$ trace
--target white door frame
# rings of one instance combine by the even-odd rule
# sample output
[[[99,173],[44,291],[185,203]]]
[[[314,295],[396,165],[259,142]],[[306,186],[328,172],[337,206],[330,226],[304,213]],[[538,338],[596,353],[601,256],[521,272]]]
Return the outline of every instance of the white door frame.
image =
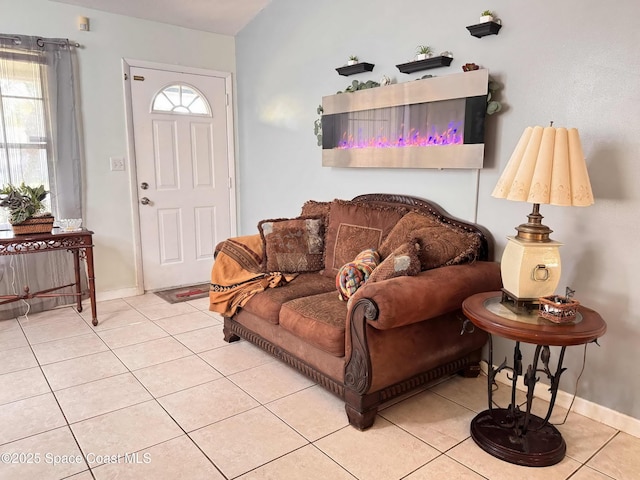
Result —
[[[225,83],[227,95],[227,134],[228,168],[230,181],[229,190],[231,236],[237,235],[237,217],[235,163],[235,125],[233,113],[233,97],[232,73],[211,70],[123,58],[122,62],[124,98],[125,102],[125,119],[127,136],[126,147],[129,160],[128,166],[130,185],[130,193],[134,251],[135,264],[136,292],[139,295],[144,293],[144,285],[142,265],[142,250],[139,211],[137,203],[138,191],[138,184],[136,172],[135,140],[133,128],[133,115],[130,82],[131,77],[130,72],[130,67],[136,67],[207,76],[221,77],[225,79]]]

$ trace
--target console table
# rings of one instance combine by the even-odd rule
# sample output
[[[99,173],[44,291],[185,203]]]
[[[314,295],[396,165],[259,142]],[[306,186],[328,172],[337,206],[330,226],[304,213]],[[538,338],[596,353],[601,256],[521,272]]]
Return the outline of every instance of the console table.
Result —
[[[471,435],[475,442],[489,454],[508,462],[526,466],[546,466],[561,462],[566,452],[566,444],[559,431],[549,422],[554,406],[561,375],[566,370],[562,366],[566,346],[581,345],[594,341],[606,333],[606,324],[598,312],[580,305],[575,319],[572,323],[557,324],[538,316],[537,311],[514,310],[501,303],[502,292],[486,292],[471,296],[464,301],[462,307],[465,315],[473,324],[489,333],[488,384],[488,409],[478,414],[471,423]],[[503,369],[512,373],[511,403],[506,409],[493,406],[492,389],[495,377]],[[543,373],[550,381],[551,401],[546,415],[543,419],[531,413],[535,385]],[[513,365],[509,367],[505,362],[494,368],[492,334],[515,341]],[[528,365],[523,376],[521,342],[536,345],[533,363]],[[516,386],[518,376],[522,376],[527,390],[526,407],[523,412],[516,402]],[[561,346],[555,372],[551,372],[549,365],[551,355],[550,346]]]
[[[89,293],[93,326],[98,324],[96,307],[92,231],[82,229],[75,231],[64,231],[55,227],[51,232],[38,234],[14,235],[12,231],[0,231],[0,255],[19,255],[60,250],[66,250],[72,253],[74,257],[74,264],[75,282],[73,283],[36,292],[31,292],[28,286],[24,286],[24,293],[12,295],[0,295],[0,305],[20,300],[40,297],[63,296],[72,296],[76,297],[77,312],[82,312],[82,291],[80,273],[80,258],[86,259]],[[75,293],[51,293],[63,288],[75,286]]]

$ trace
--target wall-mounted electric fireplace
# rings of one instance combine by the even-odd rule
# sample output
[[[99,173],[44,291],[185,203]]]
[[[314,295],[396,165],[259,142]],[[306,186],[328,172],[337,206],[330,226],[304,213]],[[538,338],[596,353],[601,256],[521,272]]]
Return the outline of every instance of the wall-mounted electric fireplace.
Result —
[[[482,168],[484,153],[484,123],[486,111],[488,86],[488,71],[483,69],[464,73],[431,78],[330,96],[323,98],[322,135],[322,166],[345,167],[426,168]]]

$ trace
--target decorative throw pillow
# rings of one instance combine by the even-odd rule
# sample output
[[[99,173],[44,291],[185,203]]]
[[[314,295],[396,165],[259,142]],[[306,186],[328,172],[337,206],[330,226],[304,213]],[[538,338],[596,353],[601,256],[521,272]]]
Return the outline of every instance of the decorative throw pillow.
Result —
[[[325,240],[325,258],[323,274],[331,278],[336,276],[341,266],[349,262],[360,252],[366,249],[378,249],[381,243],[405,212],[390,207],[338,200],[334,200],[331,206]]]
[[[412,238],[412,232],[422,228],[435,227],[439,227],[443,224],[438,219],[432,216],[416,212],[409,212],[401,218],[388,235],[380,246],[379,250],[382,258],[387,258],[392,252]]]
[[[263,266],[265,271],[270,272],[296,273],[318,271],[323,268],[324,237],[324,223],[321,218],[307,217],[299,217],[294,219],[282,219],[264,220],[258,223],[258,228],[264,244],[264,257]]]
[[[441,267],[441,266],[458,264],[473,260],[476,258],[481,245],[480,238],[474,234],[442,223],[439,227],[432,227],[420,229],[412,233],[419,241],[421,246],[419,254],[423,270]]]
[[[380,263],[374,270],[369,277],[368,282],[376,282],[400,276],[413,276],[418,274],[421,270],[421,263],[418,254],[420,247],[418,240],[414,240],[401,245],[397,248]]]
[[[347,300],[354,294],[361,285],[365,283],[380,261],[379,253],[374,249],[366,249],[358,254],[353,261],[342,266],[336,276],[336,287],[339,293],[340,300]]]
[[[329,215],[330,209],[332,202],[323,202],[312,200],[307,200],[303,205],[301,211],[301,216],[306,217],[320,217],[324,219],[326,225]]]

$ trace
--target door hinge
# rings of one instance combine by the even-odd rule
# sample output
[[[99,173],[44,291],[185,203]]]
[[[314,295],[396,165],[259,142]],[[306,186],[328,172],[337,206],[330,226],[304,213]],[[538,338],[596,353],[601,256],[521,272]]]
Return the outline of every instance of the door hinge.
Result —
[[[124,73],[124,79],[125,81],[128,80],[128,74],[126,73]]]
[[[138,81],[144,81],[145,79],[145,77],[140,75],[134,75],[133,78],[133,80]]]

